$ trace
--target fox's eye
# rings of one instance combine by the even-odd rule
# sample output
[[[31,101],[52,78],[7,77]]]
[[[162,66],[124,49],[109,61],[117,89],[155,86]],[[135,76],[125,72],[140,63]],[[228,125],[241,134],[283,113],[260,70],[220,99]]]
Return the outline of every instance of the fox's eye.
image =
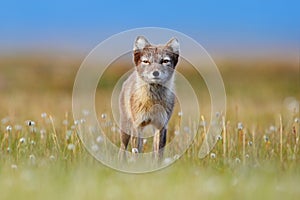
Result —
[[[149,64],[150,63],[149,60],[143,60],[141,61],[145,64]]]
[[[165,59],[164,58],[163,63],[165,63],[165,64],[170,62],[170,60],[169,59]]]

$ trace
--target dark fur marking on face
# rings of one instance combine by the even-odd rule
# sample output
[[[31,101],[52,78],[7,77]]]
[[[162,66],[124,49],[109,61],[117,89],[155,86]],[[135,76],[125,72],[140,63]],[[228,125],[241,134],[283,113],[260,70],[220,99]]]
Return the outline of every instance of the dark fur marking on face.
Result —
[[[171,60],[174,69],[176,65],[177,65],[179,56],[178,54],[173,52],[171,47],[164,47],[160,48],[156,47],[147,46],[142,50],[134,50],[134,62],[135,66],[138,66],[141,62],[141,58],[143,55],[147,55],[149,58],[151,55],[155,55],[159,54],[162,55],[163,53],[169,56]],[[159,61],[158,62],[159,64]]]
[[[134,53],[134,62],[137,67],[140,63],[142,61],[140,59],[142,55],[140,54],[142,54],[140,50],[135,50]]]

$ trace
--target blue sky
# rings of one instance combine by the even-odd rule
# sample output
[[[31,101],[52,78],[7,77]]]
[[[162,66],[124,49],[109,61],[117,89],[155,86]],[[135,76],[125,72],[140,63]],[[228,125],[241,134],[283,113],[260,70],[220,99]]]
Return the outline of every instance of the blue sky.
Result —
[[[229,52],[233,54],[242,52],[249,53],[273,51],[278,48],[278,51],[294,51],[299,47],[300,31],[300,1],[260,1],[256,0],[248,1],[161,1],[123,1],[59,1],[55,0],[49,1],[24,1],[8,0],[0,2],[0,52],[4,53],[20,51],[49,50],[62,50],[86,53],[103,40],[113,34],[132,28],[151,26],[170,28],[187,34],[195,39],[210,51],[220,54]]]

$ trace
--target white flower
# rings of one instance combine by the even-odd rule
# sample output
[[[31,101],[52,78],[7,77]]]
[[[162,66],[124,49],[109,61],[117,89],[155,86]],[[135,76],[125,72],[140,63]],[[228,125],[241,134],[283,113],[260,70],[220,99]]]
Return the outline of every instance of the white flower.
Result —
[[[97,152],[99,149],[98,145],[94,144],[94,146],[93,144],[91,148],[93,152]]]
[[[238,165],[241,161],[239,158],[235,158],[235,161]]]
[[[184,132],[190,133],[190,128],[186,126],[184,128]]]
[[[269,141],[269,137],[266,135],[263,136],[265,142],[268,142]]]
[[[64,119],[66,120],[63,120],[62,124],[66,126],[66,124],[67,126],[69,122],[67,121],[69,120]]]
[[[75,149],[75,145],[70,143],[70,145],[69,143],[67,147],[68,149],[69,150],[74,150]]]
[[[12,130],[12,128],[9,124],[6,128],[7,133],[8,132],[11,132]]]
[[[23,136],[22,138],[20,138],[19,142],[23,144],[24,142],[25,144],[26,140]]]
[[[83,111],[82,109],[82,113],[84,116],[88,116],[90,113],[88,110],[84,109]]]
[[[222,140],[222,136],[221,135],[217,135],[216,137],[217,141]]]
[[[215,153],[211,153],[210,156],[213,160],[214,159],[216,158],[216,154]]]
[[[111,129],[112,132],[116,132],[117,128],[114,126],[112,126]]]
[[[97,142],[100,143],[104,140],[103,139],[102,136],[98,136],[96,139]]]
[[[163,162],[166,164],[167,164],[171,163],[173,159],[168,157],[166,158],[165,158]]]
[[[55,159],[55,156],[54,155],[50,155],[49,159],[52,161],[56,160]]]
[[[16,170],[18,168],[16,164],[12,164],[11,167],[12,169]]]
[[[41,112],[41,117],[44,118],[48,117],[47,116],[47,113],[43,112],[42,114]]]
[[[178,112],[178,116],[180,117],[184,114],[181,112],[182,111]]]
[[[28,126],[35,126],[35,122],[31,120],[28,120],[27,123]]]
[[[45,129],[41,129],[40,132],[41,136],[42,135],[46,134],[46,130]]]
[[[278,130],[277,129],[275,126],[271,125],[269,128],[270,132],[274,132]]]
[[[14,129],[18,131],[22,130],[22,126],[17,124],[17,125],[14,126]]]
[[[136,153],[134,154],[139,153],[137,148],[132,148],[132,153]]]
[[[31,161],[35,161],[36,158],[35,157],[32,153],[30,156],[29,154],[29,158]]]
[[[102,115],[101,113],[101,118],[104,119],[106,119],[107,116],[104,112]]]
[[[70,136],[71,138],[72,132],[71,130],[67,130],[66,133],[66,140],[69,140]]]
[[[200,124],[198,124],[202,127],[205,127],[206,126],[206,122],[204,121],[200,121]]]
[[[3,125],[9,122],[9,117],[4,117],[6,118],[1,119],[1,122]]]
[[[238,130],[242,130],[244,128],[242,122],[239,122],[237,126],[238,128]]]

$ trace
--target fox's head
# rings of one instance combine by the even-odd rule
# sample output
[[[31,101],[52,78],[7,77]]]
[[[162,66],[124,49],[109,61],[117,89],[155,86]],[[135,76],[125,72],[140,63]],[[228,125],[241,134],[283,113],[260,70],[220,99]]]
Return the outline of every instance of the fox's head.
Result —
[[[134,46],[134,61],[138,74],[145,82],[150,83],[156,83],[163,84],[170,80],[173,75],[174,70],[178,61],[179,53],[179,43],[177,39],[173,38],[168,42],[164,45],[155,46],[150,44],[144,36],[138,36],[135,41]]]

